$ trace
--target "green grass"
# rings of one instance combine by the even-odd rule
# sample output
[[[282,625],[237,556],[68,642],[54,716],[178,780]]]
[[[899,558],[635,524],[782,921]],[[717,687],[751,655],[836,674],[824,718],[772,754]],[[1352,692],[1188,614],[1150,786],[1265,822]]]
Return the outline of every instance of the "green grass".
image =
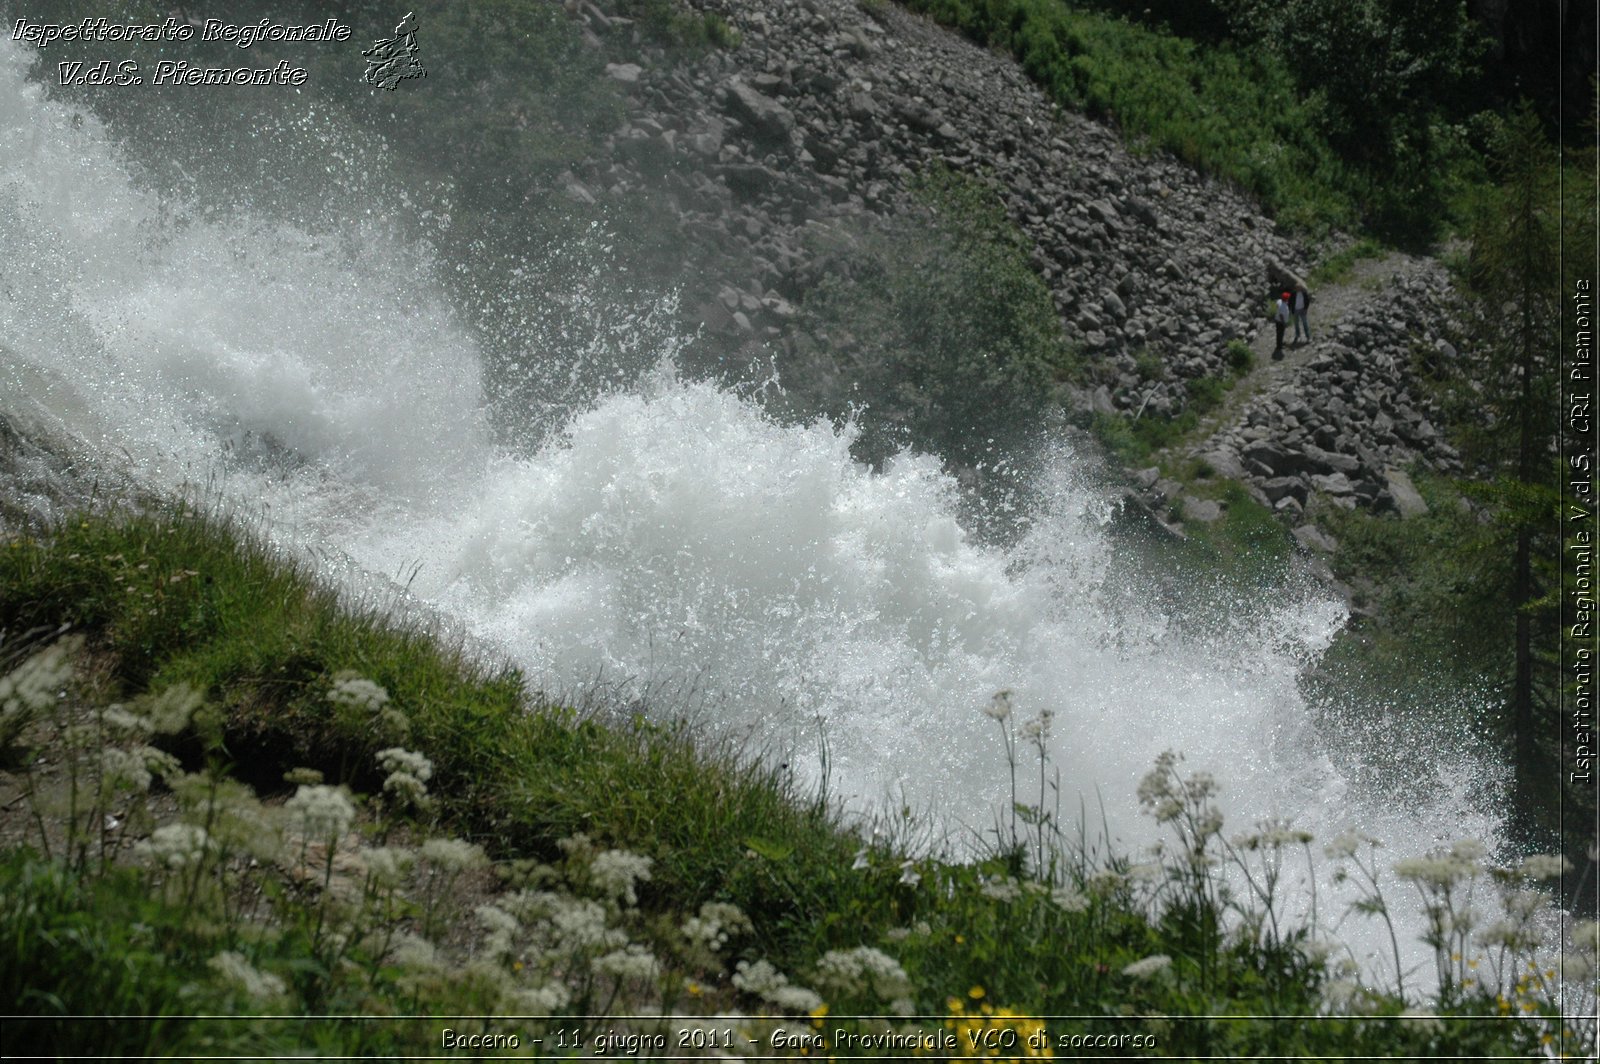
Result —
[[[772,870],[768,878],[784,888],[767,890],[761,899],[734,897],[776,918],[762,923],[776,935],[810,933],[794,917],[811,900],[827,901],[828,868],[847,863],[849,843],[828,811],[791,793],[774,771],[740,761],[733,750],[698,746],[685,728],[637,722],[619,729],[529,697],[519,672],[485,667],[458,646],[440,646],[423,626],[394,623],[375,608],[341,603],[338,595],[224,521],[187,507],[160,514],[77,521],[60,528],[50,541],[15,541],[0,554],[0,626],[11,631],[70,624],[112,656],[117,684],[133,693],[186,683],[214,699],[225,720],[224,741],[239,773],[259,786],[271,787],[284,772],[303,765],[363,788],[377,773],[367,766],[376,750],[403,740],[429,753],[444,816],[471,836],[520,856],[549,856],[557,840],[580,830],[599,838],[653,838],[663,863],[655,884],[665,900],[692,906],[709,896],[708,868],[740,867],[748,838],[781,837],[803,858]],[[370,720],[336,715],[326,699],[334,676],[350,669],[382,685],[410,718],[409,735],[387,734]],[[755,876],[719,879],[717,888],[736,892],[774,885]]]
[[[1322,262],[1312,271],[1307,279],[1312,289],[1343,283],[1349,279],[1357,263],[1363,260],[1383,257],[1387,251],[1381,243],[1371,238],[1362,238]]]
[[[1316,928],[1271,925],[1251,916],[1270,903],[1195,871],[1200,853],[1262,870],[1283,843],[1234,844],[1211,824],[1213,785],[1158,768],[1145,788],[1180,797],[1169,822],[1180,843],[1170,862],[1135,870],[1123,858],[1073,847],[1043,781],[1050,766],[1015,717],[1002,722],[1022,803],[967,862],[906,853],[888,836],[869,841],[815,795],[797,792],[780,773],[696,736],[687,725],[577,712],[528,695],[520,676],[432,638],[424,627],[346,600],[227,520],[186,505],[154,505],[145,512],[86,516],[0,543],[0,629],[19,633],[68,624],[86,639],[77,681],[52,680],[14,740],[25,751],[48,751],[58,778],[36,777],[34,754],[12,759],[8,780],[57,832],[48,857],[24,848],[0,853],[0,987],[30,1019],[5,1025],[0,1048],[9,1052],[264,1053],[402,1054],[435,1044],[450,1016],[513,1012],[551,1015],[501,1025],[531,1036],[564,1026],[561,1015],[663,1009],[709,1013],[740,1009],[739,1036],[761,1038],[810,1012],[921,1012],[961,1038],[1140,1034],[1146,1051],[1170,1055],[1529,1052],[1539,1029],[1528,1024],[1425,1027],[1392,1019],[1405,1003],[1392,992],[1361,996],[1357,1011],[1324,1003],[1336,975],[1305,946]],[[306,784],[286,803],[285,773],[314,769],[349,787],[349,817],[337,829],[287,828],[321,789]],[[432,806],[406,806],[373,756],[394,744],[425,755]],[[152,858],[161,830],[204,824],[218,850],[181,861]],[[562,945],[553,911],[586,905],[614,938]],[[495,874],[430,855],[426,837],[468,838],[486,850]],[[600,873],[608,848],[651,861],[627,900]],[[687,929],[708,902],[737,905],[726,939],[698,946]],[[375,846],[420,849],[420,866],[397,881],[381,881]],[[1231,497],[1228,536],[1251,545],[1272,521]],[[111,747],[143,759],[160,782],[135,784],[109,774]],[[189,685],[204,704],[175,723],[157,724],[174,685]],[[143,842],[106,854],[102,818],[114,809]],[[60,1018],[114,1008],[149,1019],[105,1029]],[[608,975],[625,940],[654,966],[648,975]],[[792,996],[759,987],[747,966],[762,961],[788,975]],[[1465,1014],[1493,1008],[1486,989],[1428,1003]],[[315,1015],[440,1016],[439,1022],[326,1023]],[[436,942],[436,961],[407,960],[394,944],[415,934]],[[360,703],[341,696],[356,674],[383,687],[387,698]],[[542,992],[529,973],[565,986],[560,1002],[537,1007],[517,993]],[[257,1010],[291,1018],[270,1021],[180,1020],[184,1014],[247,1015]],[[65,774],[81,802],[65,812],[49,803]],[[1279,1023],[1259,1017],[1322,1012],[1317,1023]],[[1087,1016],[1047,1028],[1027,1015]],[[21,650],[8,650],[3,666],[15,684]],[[0,687],[0,712],[10,713],[17,688]],[[1544,1016],[1551,1006],[1542,991],[1523,995]],[[1223,934],[1235,916],[1254,930]]]

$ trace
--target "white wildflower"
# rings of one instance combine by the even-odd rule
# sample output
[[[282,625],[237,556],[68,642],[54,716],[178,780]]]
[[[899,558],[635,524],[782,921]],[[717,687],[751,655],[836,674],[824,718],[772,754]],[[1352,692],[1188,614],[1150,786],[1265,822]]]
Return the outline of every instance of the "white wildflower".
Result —
[[[1325,856],[1335,859],[1349,859],[1363,846],[1380,846],[1381,842],[1375,838],[1358,831],[1351,829],[1342,832],[1324,847]]]
[[[993,695],[989,704],[984,708],[984,713],[995,720],[1003,722],[1009,719],[1012,714],[1012,692],[1008,689],[1002,689]]]
[[[1561,979],[1570,986],[1580,986],[1589,984],[1595,980],[1597,973],[1597,965],[1594,955],[1575,952],[1563,955],[1560,962]]]
[[[1070,885],[1062,885],[1053,889],[1050,894],[1052,902],[1058,907],[1067,912],[1083,912],[1089,907],[1089,900],[1086,895]]]
[[[714,953],[720,951],[728,942],[730,935],[750,931],[752,926],[749,920],[738,907],[728,903],[708,902],[701,905],[698,916],[689,918],[683,925],[682,933],[689,941],[703,946]]]
[[[553,982],[537,988],[521,988],[514,990],[508,997],[518,1014],[533,1016],[544,1016],[554,1014],[567,1007],[571,1000],[570,991],[560,982]]]
[[[117,738],[142,738],[151,734],[152,728],[149,718],[131,712],[118,703],[105,708],[100,715],[101,723]]]
[[[773,966],[769,961],[762,959],[754,962],[740,960],[730,980],[736,988],[756,996],[765,997],[770,991],[788,984],[787,977]]]
[[[795,985],[786,985],[775,989],[765,996],[765,1000],[779,1010],[791,1014],[810,1014],[822,1006],[823,1000],[817,993],[804,987]]]
[[[1122,974],[1137,979],[1143,979],[1167,969],[1171,963],[1170,956],[1163,954],[1156,954],[1133,962],[1125,966],[1122,970]]]
[[[283,840],[280,827],[248,786],[235,780],[210,778],[204,775],[175,774],[167,777],[189,822],[206,824],[219,849],[244,853],[262,860],[272,860],[278,855]]]
[[[582,832],[572,836],[558,840],[557,846],[570,860],[585,862],[589,859],[593,852],[593,844],[588,835]]]
[[[431,778],[435,769],[432,762],[423,754],[396,747],[391,747],[378,752],[377,758],[384,771],[389,774],[383,786],[384,791],[395,794],[403,800],[418,804],[427,796],[426,784]]]
[[[1564,856],[1539,854],[1528,857],[1518,866],[1518,871],[1527,878],[1538,881],[1559,879],[1573,870],[1570,862]]]
[[[1477,933],[1477,940],[1483,945],[1490,948],[1502,947],[1515,951],[1535,949],[1539,944],[1542,936],[1525,920],[1512,918],[1494,921]]]
[[[73,675],[72,658],[83,645],[82,636],[71,636],[32,656],[0,679],[0,727],[14,728],[53,704]]]
[[[1213,808],[1208,808],[1197,817],[1194,826],[1194,830],[1197,840],[1201,842],[1221,833],[1224,821],[1221,812]]]
[[[335,705],[366,710],[375,713],[384,707],[389,701],[389,693],[381,686],[354,673],[345,672],[337,675],[328,695],[328,700]]]
[[[1572,939],[1574,948],[1578,951],[1593,957],[1600,953],[1600,921],[1590,920],[1579,920],[1574,923],[1572,929]]]
[[[1197,803],[1215,795],[1218,789],[1214,776],[1207,772],[1194,772],[1183,783],[1184,794],[1190,802]]]
[[[210,839],[205,830],[199,826],[182,823],[162,825],[154,831],[149,839],[138,844],[135,851],[155,864],[173,870],[179,870],[199,864],[211,847]]]
[[[249,997],[258,1001],[266,1001],[285,994],[286,987],[282,979],[274,974],[261,972],[250,964],[241,954],[233,951],[224,951],[211,958],[207,963],[208,967],[219,974],[226,983],[243,992]]]
[[[634,906],[638,902],[635,886],[636,882],[650,881],[653,859],[621,850],[605,850],[594,857],[589,868],[589,877],[596,889],[605,897],[627,906]]]
[[[739,961],[731,980],[736,988],[764,1000],[788,1013],[809,1013],[821,1006],[822,1000],[819,995],[808,989],[790,984],[788,978],[768,961],[763,959],[753,962]]]
[[[619,979],[653,980],[660,975],[660,963],[647,948],[638,944],[631,943],[621,949],[596,958],[592,963],[593,969],[597,975],[609,975]]]
[[[1015,880],[1010,877],[1001,877],[997,879],[984,881],[979,889],[984,896],[997,901],[1006,902],[1012,902],[1021,897],[1022,892]]]
[[[570,952],[591,949],[614,949],[626,942],[626,935],[623,931],[609,927],[605,909],[597,902],[549,893],[538,895],[548,912],[547,922],[559,945]]]
[[[818,963],[816,971],[817,981],[826,989],[834,989],[850,995],[865,993],[884,1001],[909,994],[911,988],[909,978],[897,961],[873,947],[862,946],[849,950],[836,950],[827,952]]]
[[[429,864],[442,871],[457,873],[483,867],[489,862],[481,846],[452,838],[432,838],[425,841],[420,848],[421,855]]]
[[[361,850],[357,857],[375,886],[392,890],[402,885],[411,872],[416,860],[416,851],[401,847],[374,847]]]
[[[148,703],[147,710],[151,728],[158,734],[172,735],[183,731],[189,724],[195,712],[204,702],[203,696],[186,683],[181,683],[168,688]]]
[[[854,871],[859,871],[869,869],[871,865],[867,847],[862,847],[857,852],[850,868]]]
[[[1479,862],[1486,852],[1482,844],[1473,839],[1454,843],[1447,851],[1434,851],[1423,857],[1403,859],[1394,865],[1394,872],[1402,878],[1411,880],[1426,888],[1437,891],[1447,890],[1457,883],[1471,878],[1481,870]]]
[[[443,970],[443,963],[438,955],[437,947],[426,938],[404,931],[398,931],[390,943],[388,957],[395,966],[414,973],[430,973]]]
[[[303,837],[320,841],[335,841],[346,832],[355,818],[355,808],[344,788],[324,785],[301,785],[294,796],[285,803],[284,808],[297,830]]]
[[[493,904],[482,904],[474,910],[475,917],[487,933],[513,936],[520,928],[520,924],[514,916]]]
[[[512,952],[515,938],[521,926],[514,916],[491,904],[483,904],[474,909],[474,915],[485,932],[483,947],[484,953],[494,957],[506,957]]]
[[[1050,729],[1054,714],[1052,710],[1047,709],[1041,710],[1038,715],[1024,724],[1020,730],[1020,735],[1024,741],[1032,742],[1042,750],[1049,740]]]
[[[141,792],[147,791],[152,782],[152,775],[146,766],[144,758],[137,753],[113,747],[102,750],[101,756],[101,776],[102,786],[111,791],[126,790]]]
[[[1236,847],[1250,851],[1261,849],[1280,849],[1286,846],[1310,843],[1313,837],[1309,832],[1291,828],[1287,822],[1278,820],[1270,820],[1258,825],[1258,831],[1237,837],[1232,842]]]
[[[915,886],[920,882],[921,876],[916,869],[914,860],[909,859],[902,862],[899,883],[908,886]]]

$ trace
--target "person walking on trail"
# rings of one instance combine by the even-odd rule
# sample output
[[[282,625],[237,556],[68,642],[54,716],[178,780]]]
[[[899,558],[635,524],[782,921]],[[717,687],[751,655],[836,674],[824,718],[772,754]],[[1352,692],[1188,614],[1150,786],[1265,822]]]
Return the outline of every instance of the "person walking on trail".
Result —
[[[1305,343],[1311,339],[1307,317],[1307,313],[1312,301],[1311,295],[1303,285],[1297,285],[1291,307],[1294,319],[1295,332],[1294,339],[1296,343],[1300,342],[1303,329]]]
[[[1272,356],[1272,360],[1282,360],[1284,356],[1283,352],[1285,331],[1291,316],[1290,302],[1291,294],[1285,290],[1275,304],[1273,319],[1276,331],[1276,344]]]

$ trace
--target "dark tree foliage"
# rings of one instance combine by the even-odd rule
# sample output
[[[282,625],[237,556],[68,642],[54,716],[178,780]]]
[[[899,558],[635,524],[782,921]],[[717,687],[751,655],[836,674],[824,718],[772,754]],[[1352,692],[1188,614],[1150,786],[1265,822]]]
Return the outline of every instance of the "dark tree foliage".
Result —
[[[1558,557],[1559,501],[1559,403],[1560,238],[1559,151],[1547,140],[1532,108],[1525,105],[1503,122],[1492,140],[1497,187],[1485,193],[1477,211],[1466,278],[1471,334],[1463,383],[1473,392],[1480,420],[1468,437],[1473,455],[1491,479],[1486,490],[1506,539],[1504,585],[1513,618],[1506,720],[1517,777],[1517,805],[1525,832],[1534,829],[1538,811],[1556,808],[1553,784],[1560,777],[1547,741],[1557,735],[1558,677],[1553,666],[1560,636],[1552,599],[1552,575],[1541,560]]]

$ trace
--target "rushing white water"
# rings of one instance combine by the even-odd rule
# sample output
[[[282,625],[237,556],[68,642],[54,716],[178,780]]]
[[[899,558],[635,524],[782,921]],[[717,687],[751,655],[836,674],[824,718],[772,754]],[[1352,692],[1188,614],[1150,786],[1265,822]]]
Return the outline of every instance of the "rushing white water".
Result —
[[[0,411],[27,411],[167,489],[219,478],[231,497],[267,513],[270,533],[286,545],[330,548],[376,574],[419,568],[411,590],[513,656],[546,690],[575,690],[598,678],[695,687],[709,725],[781,753],[816,784],[825,772],[832,794],[868,811],[888,796],[979,832],[992,826],[1010,791],[998,728],[980,711],[997,689],[1011,689],[1020,719],[1051,710],[1050,752],[1069,816],[1104,817],[1125,851],[1156,837],[1133,793],[1157,753],[1170,748],[1219,778],[1230,826],[1283,816],[1325,838],[1352,824],[1387,841],[1395,858],[1470,834],[1493,840],[1498,818],[1474,797],[1487,769],[1442,736],[1424,798],[1399,802],[1336,765],[1296,682],[1344,621],[1341,606],[1311,593],[1281,593],[1231,605],[1229,624],[1197,633],[1172,622],[1165,604],[1114,590],[1124,563],[1106,527],[1107,508],[1064,447],[1042,461],[1042,510],[1016,545],[988,548],[959,520],[955,486],[932,457],[906,454],[876,473],[850,461],[848,430],[779,424],[748,398],[661,369],[638,385],[573,404],[565,427],[531,455],[497,450],[486,427],[479,355],[434,282],[430,260],[379,219],[316,232],[239,212],[205,212],[173,194],[140,188],[94,117],[52,102],[24,79],[22,53],[0,41]],[[1024,751],[1022,798],[1037,765]]]

